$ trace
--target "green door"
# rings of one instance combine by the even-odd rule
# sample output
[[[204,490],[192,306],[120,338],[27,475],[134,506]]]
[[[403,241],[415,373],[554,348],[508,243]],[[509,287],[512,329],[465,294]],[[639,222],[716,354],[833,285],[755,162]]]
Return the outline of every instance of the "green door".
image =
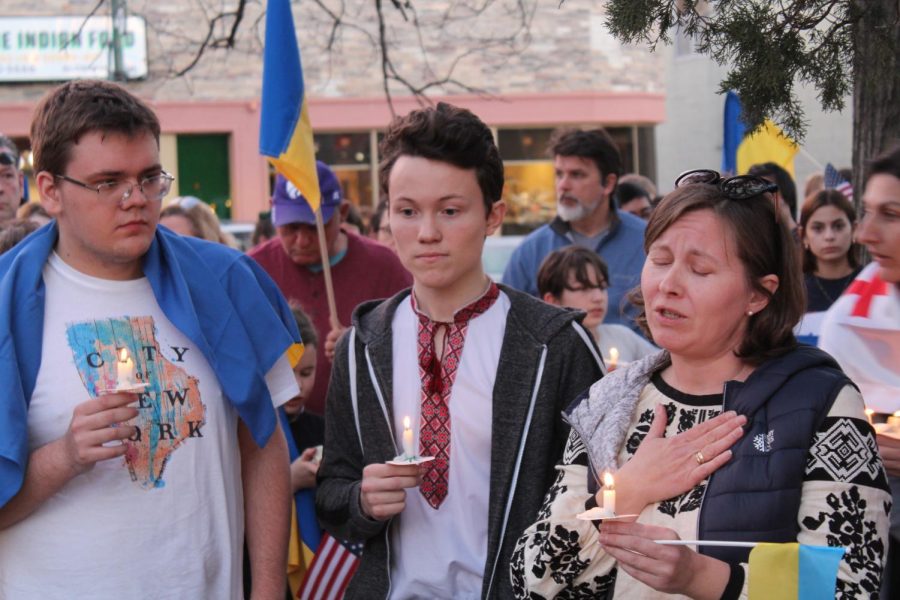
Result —
[[[226,134],[178,134],[177,139],[178,184],[179,196],[196,196],[211,205],[220,219],[231,219],[230,175],[228,146],[230,137]]]

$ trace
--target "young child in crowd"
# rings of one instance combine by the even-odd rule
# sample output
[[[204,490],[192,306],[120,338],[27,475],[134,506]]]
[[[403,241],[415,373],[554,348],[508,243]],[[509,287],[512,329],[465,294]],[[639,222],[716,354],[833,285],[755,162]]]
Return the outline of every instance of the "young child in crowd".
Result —
[[[538,271],[537,282],[540,297],[546,302],[553,305],[581,310],[586,313],[583,324],[593,335],[610,370],[658,351],[655,346],[623,325],[603,322],[608,310],[608,286],[609,276],[607,266],[597,253],[581,246],[573,245],[555,251],[547,256]]]
[[[292,436],[297,449],[302,454],[291,463],[291,483],[292,491],[314,487],[321,447],[324,440],[324,420],[321,416],[305,411],[304,406],[314,385],[316,376],[318,336],[307,315],[299,307],[293,307],[292,311],[298,326],[305,349],[302,357],[293,368],[295,378],[300,389],[300,393],[285,404],[284,409],[288,417]]]

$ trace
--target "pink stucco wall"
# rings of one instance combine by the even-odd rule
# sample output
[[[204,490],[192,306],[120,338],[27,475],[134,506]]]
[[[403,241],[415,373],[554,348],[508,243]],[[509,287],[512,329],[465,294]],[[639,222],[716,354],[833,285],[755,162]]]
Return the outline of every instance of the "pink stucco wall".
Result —
[[[604,93],[533,94],[501,97],[454,96],[446,100],[470,109],[491,126],[539,127],[587,124],[616,125],[661,123],[665,117],[665,95],[655,93]],[[234,203],[232,208],[235,221],[253,221],[260,210],[265,210],[268,204],[265,160],[258,154],[258,128],[260,103],[256,100],[242,101],[199,102],[163,101],[150,103],[159,116],[163,131],[167,133],[230,133],[231,186]],[[364,131],[384,128],[392,116],[384,97],[374,98],[314,98],[310,100],[310,118],[316,131]],[[28,135],[33,104],[7,104],[0,107],[0,132],[16,137]],[[396,114],[403,114],[419,106],[413,98],[397,98],[394,103]]]

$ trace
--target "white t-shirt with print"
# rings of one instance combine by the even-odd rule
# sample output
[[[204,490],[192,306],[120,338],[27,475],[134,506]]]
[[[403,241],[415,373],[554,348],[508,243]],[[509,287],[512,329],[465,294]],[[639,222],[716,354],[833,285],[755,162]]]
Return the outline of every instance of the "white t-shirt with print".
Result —
[[[97,463],[91,471],[75,477],[27,518],[0,533],[0,598],[52,598],[242,598],[243,499],[237,436],[238,414],[223,395],[216,376],[200,350],[168,320],[157,303],[148,280],[114,281],[92,278],[73,269],[54,253],[43,269],[46,293],[41,364],[27,414],[30,451],[64,436],[76,405],[116,386],[116,350],[125,347],[133,358],[135,377],[148,384],[138,403],[139,412],[126,456]],[[287,359],[282,357],[265,377],[274,403],[278,407],[299,392]]]

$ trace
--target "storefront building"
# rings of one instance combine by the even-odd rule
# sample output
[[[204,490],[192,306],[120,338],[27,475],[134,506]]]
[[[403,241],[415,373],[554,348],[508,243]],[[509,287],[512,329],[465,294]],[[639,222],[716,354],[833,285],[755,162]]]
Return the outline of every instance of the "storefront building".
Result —
[[[642,48],[622,47],[605,31],[601,4],[588,0],[568,0],[564,4],[526,3],[533,12],[520,15],[493,3],[494,12],[475,16],[454,13],[456,3],[432,1],[416,15],[418,30],[392,8],[385,8],[386,27],[392,36],[387,49],[397,71],[417,85],[443,78],[458,81],[428,89],[429,101],[446,101],[472,109],[493,129],[506,166],[505,200],[510,204],[508,230],[515,233],[549,219],[554,209],[553,170],[545,149],[551,132],[558,127],[606,127],[621,148],[625,169],[656,177],[655,129],[665,118],[663,58]],[[226,34],[236,17],[213,18],[219,13],[199,3],[131,1],[127,1],[129,36],[122,67],[132,78],[124,85],[150,103],[159,115],[163,129],[161,152],[165,168],[176,176],[175,195],[195,195],[212,204],[223,218],[251,223],[268,205],[272,173],[258,150],[264,19],[259,5],[246,4],[233,49],[206,48],[196,65],[181,76],[175,76],[194,60],[212,22],[213,37]],[[372,1],[358,0],[345,13],[335,35],[332,17],[313,2],[293,5],[319,158],[334,167],[349,199],[362,208],[377,203],[378,139],[393,115],[384,92],[381,57],[372,33],[378,30]],[[35,102],[56,82],[74,77],[100,77],[114,68],[109,46],[111,22],[106,5],[89,22],[84,19],[97,2],[50,0],[35,8],[34,3],[12,0],[0,12],[0,131],[14,138],[28,157],[28,129]],[[420,104],[401,84],[390,82],[394,114],[404,114]],[[238,2],[222,3],[230,11]]]

